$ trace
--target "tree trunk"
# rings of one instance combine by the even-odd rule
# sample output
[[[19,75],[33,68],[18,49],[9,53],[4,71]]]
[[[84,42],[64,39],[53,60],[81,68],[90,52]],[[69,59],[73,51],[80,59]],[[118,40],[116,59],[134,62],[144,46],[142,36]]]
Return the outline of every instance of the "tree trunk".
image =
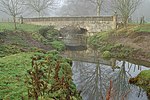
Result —
[[[16,20],[16,16],[13,16],[14,27],[16,31],[17,29]]]
[[[40,10],[38,13],[40,19],[41,15]]]
[[[97,0],[97,16],[100,16],[101,6],[101,0]]]
[[[124,27],[127,28],[128,18],[129,17],[125,17],[124,20]]]

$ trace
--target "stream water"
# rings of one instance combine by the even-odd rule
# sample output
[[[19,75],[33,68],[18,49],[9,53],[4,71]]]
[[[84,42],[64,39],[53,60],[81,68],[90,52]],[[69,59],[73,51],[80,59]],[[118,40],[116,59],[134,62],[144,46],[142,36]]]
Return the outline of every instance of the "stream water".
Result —
[[[129,78],[137,76],[142,70],[149,70],[150,68],[139,65],[133,64],[129,62],[125,61],[115,61],[115,63],[117,67],[114,69],[109,65],[107,65],[99,63],[93,63],[77,61],[73,61],[72,71],[73,73],[73,78],[75,85],[76,83],[77,88],[81,93],[83,100],[106,100],[106,98],[110,93],[111,100],[148,100],[147,96],[145,91],[137,86],[129,84]]]
[[[73,30],[72,28],[67,28],[67,34],[65,30],[66,35],[64,39],[64,41],[67,50],[64,52],[63,56],[68,58],[68,57],[74,60],[72,68],[73,76],[74,83],[76,84],[78,91],[80,91],[83,100],[148,100],[146,92],[142,89],[137,86],[129,84],[129,79],[136,76],[143,70],[150,70],[150,66],[146,67],[141,65],[135,64],[125,61],[116,61],[118,60],[110,61],[106,61],[100,58],[100,54],[98,50],[94,50],[87,45],[87,37],[83,31],[83,34],[79,34],[78,32]],[[107,99],[105,98],[109,97],[112,99]],[[82,48],[84,46],[87,48]]]

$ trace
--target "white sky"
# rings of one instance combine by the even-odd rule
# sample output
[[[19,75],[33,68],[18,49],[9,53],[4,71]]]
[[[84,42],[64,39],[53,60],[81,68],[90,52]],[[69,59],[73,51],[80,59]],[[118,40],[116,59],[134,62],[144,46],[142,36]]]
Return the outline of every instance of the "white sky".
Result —
[[[146,21],[149,21],[150,23],[150,0],[143,0],[143,2],[140,6],[135,12],[133,15],[134,19],[137,19],[135,20],[140,19],[140,17],[144,16]],[[1,11],[0,13],[0,20],[2,20],[2,18],[8,19],[7,18],[9,17],[7,15],[2,13]],[[55,16],[55,12],[59,11],[60,10],[62,9],[56,9],[53,11],[49,11],[52,13],[49,15],[54,16]],[[64,0],[61,0],[59,7],[60,5],[60,7],[64,5]],[[28,17],[27,15],[26,17]]]
[[[140,6],[135,12],[133,15],[135,19],[138,19],[143,16],[145,17],[145,20],[150,21],[150,0],[143,0],[143,2]]]

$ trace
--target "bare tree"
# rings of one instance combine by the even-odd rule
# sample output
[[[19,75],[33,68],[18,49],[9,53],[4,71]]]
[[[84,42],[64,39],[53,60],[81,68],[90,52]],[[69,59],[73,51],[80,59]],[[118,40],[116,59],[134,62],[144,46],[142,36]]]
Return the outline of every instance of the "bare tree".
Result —
[[[120,17],[121,15],[125,28],[127,25],[128,19],[135,11],[141,2],[141,0],[112,0],[112,4],[114,4],[112,6],[114,11],[118,13],[119,15],[120,13]]]
[[[56,7],[57,2],[56,4],[56,0],[27,0],[26,3],[26,4],[28,8],[33,10],[34,11],[38,13],[39,17],[40,17],[42,13],[45,13],[43,12],[49,8],[52,9],[55,5]],[[57,1],[58,3],[58,0]]]
[[[58,13],[57,11],[57,15],[62,16],[60,15],[67,16],[85,16],[94,15],[94,8],[93,4],[90,4],[92,3],[86,0],[64,0],[64,4],[59,11]]]
[[[97,16],[100,16],[101,14],[102,6],[104,2],[104,0],[88,0],[92,2],[90,3],[93,3],[95,6],[96,4],[96,6],[97,12],[96,10]]]
[[[24,4],[23,0],[0,0],[0,4],[1,8],[0,11],[1,11],[13,17],[13,19],[15,30],[17,29],[16,22],[16,17],[22,13],[23,2]]]

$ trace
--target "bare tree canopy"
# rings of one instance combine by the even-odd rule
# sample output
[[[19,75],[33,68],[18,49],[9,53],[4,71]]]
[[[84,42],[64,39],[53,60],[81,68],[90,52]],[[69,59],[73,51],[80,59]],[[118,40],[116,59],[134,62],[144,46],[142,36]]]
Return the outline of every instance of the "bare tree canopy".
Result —
[[[24,4],[23,0],[0,0],[0,5],[1,7],[0,11],[1,11],[13,17],[13,20],[15,24],[15,30],[17,28],[16,25],[16,17],[22,13],[23,4]]]
[[[90,6],[93,6],[90,4],[91,3],[86,0],[65,0],[64,3],[64,4],[61,9],[59,13],[60,15],[61,13],[64,17],[64,15],[67,16],[87,16],[94,13],[93,12],[92,10],[91,12],[91,8],[94,8]]]
[[[38,13],[39,17],[43,14],[41,13],[44,13],[45,10],[50,8],[51,9],[55,7],[58,2],[58,0],[57,1],[55,0],[27,0],[26,3],[27,7],[30,9],[31,9],[37,13]]]
[[[60,10],[59,14],[73,16],[84,16],[95,15],[100,16],[101,14],[102,9],[104,6],[104,0],[64,0],[64,4]]]
[[[93,3],[95,5],[96,5],[97,12],[96,10],[97,17],[98,16],[102,15],[101,14],[102,6],[104,2],[104,0],[88,0],[92,2],[90,3]]]
[[[114,11],[116,11],[119,15],[120,13],[120,15],[122,18],[125,26],[126,26],[128,19],[135,11],[141,2],[141,0],[114,0],[112,1],[113,5],[114,6],[112,6]]]

